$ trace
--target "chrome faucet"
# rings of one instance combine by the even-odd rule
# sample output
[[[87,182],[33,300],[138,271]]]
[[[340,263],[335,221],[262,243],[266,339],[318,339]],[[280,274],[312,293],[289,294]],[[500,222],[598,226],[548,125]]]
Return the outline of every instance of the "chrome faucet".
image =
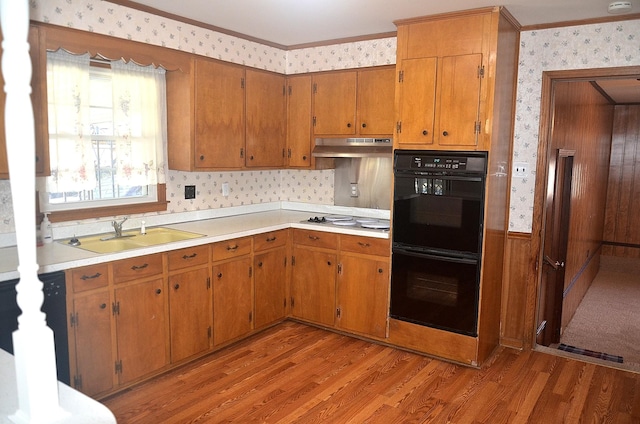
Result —
[[[128,217],[125,217],[122,221],[118,222],[114,220],[113,222],[112,220],[112,225],[115,231],[115,237],[117,238],[122,237],[122,226],[125,221],[127,221]]]

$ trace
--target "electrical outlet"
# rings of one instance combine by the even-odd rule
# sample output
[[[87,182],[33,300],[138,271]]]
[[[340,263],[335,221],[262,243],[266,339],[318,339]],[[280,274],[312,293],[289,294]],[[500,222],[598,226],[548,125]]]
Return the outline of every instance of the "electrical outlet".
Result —
[[[226,183],[222,183],[222,194],[224,197],[228,197],[230,193],[229,184],[225,182]]]
[[[525,178],[529,176],[529,163],[525,162],[514,162],[513,171],[513,177],[521,178]]]
[[[196,198],[196,194],[195,185],[185,185],[185,199],[194,199]]]
[[[359,195],[358,184],[356,183],[351,183],[350,188],[350,196],[353,197],[358,197]]]

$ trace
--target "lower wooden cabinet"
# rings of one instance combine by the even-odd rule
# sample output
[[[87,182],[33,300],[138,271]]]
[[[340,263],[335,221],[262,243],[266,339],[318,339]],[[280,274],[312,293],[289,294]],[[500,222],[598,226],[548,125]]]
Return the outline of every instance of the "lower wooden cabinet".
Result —
[[[261,328],[268,325],[285,318],[287,309],[286,291],[287,273],[287,250],[286,245],[266,252],[256,253],[254,257],[254,279],[255,301],[255,315],[254,324],[255,328]]]
[[[252,262],[249,255],[214,265],[212,270],[213,288],[213,334],[214,346],[227,342],[249,333],[253,327]]]

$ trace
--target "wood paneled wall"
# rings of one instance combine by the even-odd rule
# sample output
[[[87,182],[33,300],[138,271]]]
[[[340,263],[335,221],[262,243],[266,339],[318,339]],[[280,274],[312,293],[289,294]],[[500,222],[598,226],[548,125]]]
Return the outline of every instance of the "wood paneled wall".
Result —
[[[614,106],[588,81],[577,81],[555,83],[554,92],[553,126],[550,151],[553,155],[558,148],[575,150],[571,194],[570,224],[564,293],[562,321],[563,329],[571,319],[597,271],[604,224]]]
[[[604,241],[618,244],[617,246],[605,245],[602,254],[623,257],[640,258],[640,198],[638,194],[640,190],[640,105],[623,105],[615,107],[612,140],[612,144],[604,232]]]

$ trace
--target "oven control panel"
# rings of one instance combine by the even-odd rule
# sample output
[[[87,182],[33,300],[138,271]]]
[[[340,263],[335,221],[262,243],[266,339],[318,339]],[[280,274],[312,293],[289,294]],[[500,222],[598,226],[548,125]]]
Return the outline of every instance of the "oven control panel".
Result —
[[[467,163],[467,158],[461,158],[440,157],[430,156],[426,157],[420,156],[413,156],[413,164],[412,168],[442,169],[456,169],[465,170]]]
[[[466,152],[463,154],[457,154],[450,152],[443,154],[435,152],[415,151],[408,151],[396,150],[395,155],[395,170],[409,172],[446,172],[485,173],[486,169],[487,157],[485,152]]]

